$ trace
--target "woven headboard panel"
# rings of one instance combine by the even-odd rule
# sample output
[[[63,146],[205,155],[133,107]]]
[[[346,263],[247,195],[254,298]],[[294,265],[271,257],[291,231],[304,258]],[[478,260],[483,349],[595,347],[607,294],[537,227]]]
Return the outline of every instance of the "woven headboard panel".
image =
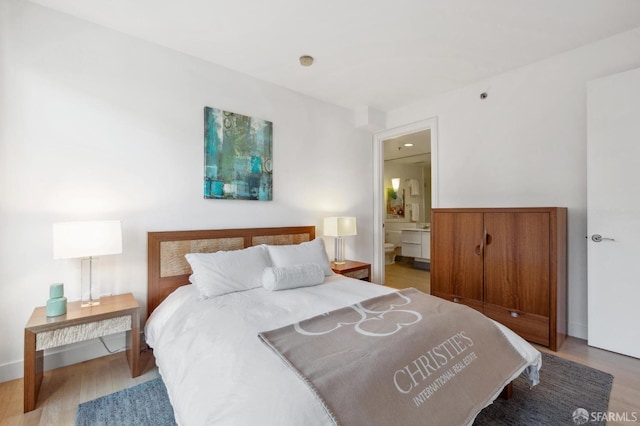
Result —
[[[313,240],[315,236],[315,226],[310,226],[296,227],[258,228],[184,231],[148,232],[148,285],[147,312],[148,316],[176,288],[189,283],[188,278],[191,273],[190,267],[184,258],[184,254],[198,252],[205,253],[223,250],[234,250],[262,244],[279,245],[297,244]]]

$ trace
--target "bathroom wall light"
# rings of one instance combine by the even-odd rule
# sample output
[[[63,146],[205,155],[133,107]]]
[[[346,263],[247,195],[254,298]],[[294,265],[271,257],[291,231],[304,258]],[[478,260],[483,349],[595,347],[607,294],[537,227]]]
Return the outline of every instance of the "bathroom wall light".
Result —
[[[400,178],[393,178],[391,179],[392,185],[392,187],[394,191],[398,191],[400,183]]]

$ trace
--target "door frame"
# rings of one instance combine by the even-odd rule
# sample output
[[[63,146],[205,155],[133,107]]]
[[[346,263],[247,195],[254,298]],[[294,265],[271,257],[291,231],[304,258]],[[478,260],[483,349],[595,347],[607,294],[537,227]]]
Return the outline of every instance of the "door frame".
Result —
[[[437,116],[397,127],[377,132],[373,135],[373,192],[374,196],[373,233],[373,246],[374,252],[372,270],[372,281],[378,283],[384,283],[385,264],[384,243],[385,238],[384,227],[384,221],[386,214],[384,202],[384,141],[388,139],[427,130],[431,130],[431,208],[439,207],[438,184],[438,143]]]

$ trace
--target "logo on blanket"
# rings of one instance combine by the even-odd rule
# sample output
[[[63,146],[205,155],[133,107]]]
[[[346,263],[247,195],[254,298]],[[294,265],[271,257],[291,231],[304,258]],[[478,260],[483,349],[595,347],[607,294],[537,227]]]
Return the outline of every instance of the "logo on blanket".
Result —
[[[414,405],[419,406],[425,402],[457,375],[462,372],[471,364],[478,359],[476,352],[471,349],[474,345],[474,341],[469,337],[465,331],[460,331],[422,354],[411,363],[396,371],[393,376],[393,382],[398,392],[406,394],[417,392],[413,398]]]
[[[400,293],[396,294],[402,299],[402,303],[391,303],[384,309],[377,309],[367,308],[360,303],[347,307],[353,310],[355,314],[353,321],[334,321],[331,317],[331,313],[323,314],[325,320],[321,322],[321,326],[316,325],[314,330],[307,329],[307,321],[304,321],[294,324],[294,328],[298,333],[309,336],[317,336],[331,333],[343,327],[353,326],[355,331],[362,335],[376,337],[383,337],[392,335],[404,328],[417,323],[422,319],[422,315],[418,312],[406,309],[397,309],[411,303],[411,299]]]

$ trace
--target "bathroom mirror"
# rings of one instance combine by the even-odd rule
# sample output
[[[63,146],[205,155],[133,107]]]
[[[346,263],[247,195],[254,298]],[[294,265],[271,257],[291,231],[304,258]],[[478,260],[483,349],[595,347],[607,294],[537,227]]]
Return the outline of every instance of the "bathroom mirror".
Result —
[[[404,189],[395,190],[391,187],[387,189],[385,196],[386,196],[387,213],[388,217],[397,218],[404,218],[405,214],[405,193]]]

